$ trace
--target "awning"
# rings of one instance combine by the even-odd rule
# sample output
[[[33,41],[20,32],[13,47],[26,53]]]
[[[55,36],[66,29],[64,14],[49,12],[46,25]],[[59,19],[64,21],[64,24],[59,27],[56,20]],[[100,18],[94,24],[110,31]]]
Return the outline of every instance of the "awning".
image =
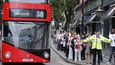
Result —
[[[95,14],[92,16],[91,17],[89,20],[89,22],[93,21],[96,16],[96,14]]]
[[[85,23],[85,24],[92,23],[100,23],[101,22],[100,17],[99,17],[95,14],[92,15],[88,18],[87,19]]]
[[[111,5],[111,6],[108,11],[104,14],[102,18],[104,19],[109,18],[112,16],[113,16],[113,15],[115,12],[115,4]]]
[[[79,19],[78,19],[71,25],[74,26],[78,23]]]

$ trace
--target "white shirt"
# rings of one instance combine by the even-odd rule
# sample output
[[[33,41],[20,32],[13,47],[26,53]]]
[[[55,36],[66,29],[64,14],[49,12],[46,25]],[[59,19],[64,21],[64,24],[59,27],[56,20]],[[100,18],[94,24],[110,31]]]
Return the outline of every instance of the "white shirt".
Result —
[[[58,33],[57,35],[56,33],[56,39],[61,39],[62,35]]]
[[[77,45],[78,44],[76,39],[74,39],[74,44]]]
[[[113,40],[112,41],[111,45],[112,47],[115,46],[115,34],[110,34],[109,37],[109,39]]]

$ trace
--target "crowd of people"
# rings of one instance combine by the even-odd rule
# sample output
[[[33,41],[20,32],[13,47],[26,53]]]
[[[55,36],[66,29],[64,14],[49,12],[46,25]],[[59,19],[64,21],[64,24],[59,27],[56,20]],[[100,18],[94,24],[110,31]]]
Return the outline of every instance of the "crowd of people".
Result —
[[[83,35],[78,34],[75,32],[68,32],[57,30],[54,35],[54,41],[57,47],[57,50],[60,51],[64,51],[65,55],[66,55],[67,59],[72,60],[76,62],[81,62],[82,60],[86,60],[86,62],[92,64],[92,65],[96,65],[96,58],[96,54],[98,54],[98,62],[97,64],[100,65],[100,62],[103,61],[102,52],[102,42],[111,43],[113,44],[110,44],[110,50],[111,48],[110,53],[110,60],[109,58],[108,63],[111,63],[112,53],[113,55],[113,48],[115,51],[114,47],[115,49],[115,31],[114,29],[110,35],[109,34],[109,39],[103,36],[99,33],[99,29],[97,32],[96,30],[94,34],[88,33],[87,33]]]
[[[91,56],[92,58],[91,53],[91,51],[90,48],[91,50],[90,46],[91,48],[90,44],[85,43],[87,42],[81,43],[81,39],[85,39],[85,37],[87,37],[91,36],[91,33],[88,33],[85,35],[80,36],[80,35],[74,32],[71,32],[59,31],[60,30],[56,31],[55,36],[54,34],[55,42],[56,46],[57,44],[57,50],[62,51],[64,51],[67,58],[67,59],[75,61],[81,62],[81,60],[87,60],[88,62],[91,61]]]

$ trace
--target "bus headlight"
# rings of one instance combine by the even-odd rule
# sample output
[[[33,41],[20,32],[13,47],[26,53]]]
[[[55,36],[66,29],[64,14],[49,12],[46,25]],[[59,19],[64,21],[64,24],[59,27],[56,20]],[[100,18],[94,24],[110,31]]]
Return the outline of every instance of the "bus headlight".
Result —
[[[44,56],[46,59],[49,58],[49,53],[48,52],[44,52]]]
[[[7,58],[7,59],[11,57],[11,52],[6,52],[5,54],[5,58]]]

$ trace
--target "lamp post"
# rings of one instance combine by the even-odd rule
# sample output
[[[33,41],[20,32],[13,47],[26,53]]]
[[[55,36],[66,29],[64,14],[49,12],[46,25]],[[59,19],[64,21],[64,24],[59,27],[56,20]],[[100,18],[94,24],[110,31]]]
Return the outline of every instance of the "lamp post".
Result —
[[[103,4],[103,0],[101,0],[101,4],[97,10],[96,11],[97,16],[101,17],[100,18],[101,24],[101,33],[103,36],[104,31],[103,33],[104,29],[104,23],[102,17],[102,16],[104,12],[103,8],[102,10]],[[105,44],[103,44],[103,45],[105,49]]]
[[[81,18],[82,16],[80,25],[81,27],[81,35],[85,34],[84,33],[84,0],[82,0],[81,13]]]
[[[102,6],[99,6],[99,7],[96,11],[97,16],[99,16],[101,20],[100,19],[101,23],[101,32],[103,35],[103,20],[101,19],[104,11],[102,8]]]

